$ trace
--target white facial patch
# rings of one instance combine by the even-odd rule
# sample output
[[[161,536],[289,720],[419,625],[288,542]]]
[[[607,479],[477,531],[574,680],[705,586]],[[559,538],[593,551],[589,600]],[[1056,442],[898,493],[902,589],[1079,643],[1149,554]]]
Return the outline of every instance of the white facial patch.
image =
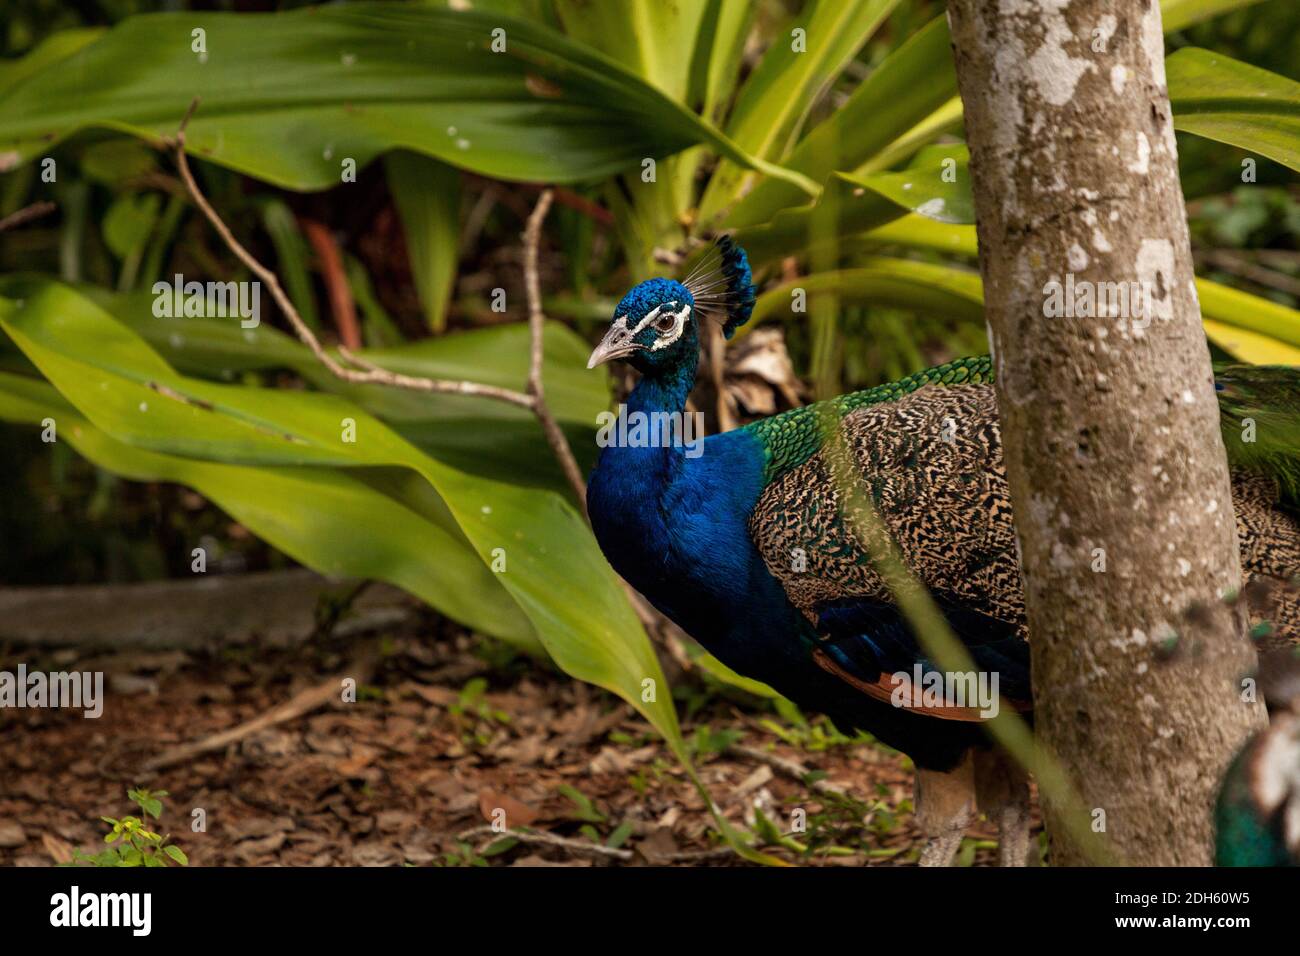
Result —
[[[665,332],[660,332],[658,338],[650,347],[651,351],[659,350],[667,347],[677,341],[682,335],[690,309],[689,304],[683,304],[680,310],[672,311],[677,302],[670,302],[656,308],[643,320],[641,327],[650,322],[656,322],[666,314],[672,315],[674,322],[673,327]]]

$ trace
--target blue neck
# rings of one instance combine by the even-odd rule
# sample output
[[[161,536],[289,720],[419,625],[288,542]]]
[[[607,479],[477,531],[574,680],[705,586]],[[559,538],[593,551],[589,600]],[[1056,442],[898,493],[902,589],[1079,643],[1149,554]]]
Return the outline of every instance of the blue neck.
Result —
[[[663,369],[654,369],[644,376],[629,396],[626,404],[629,411],[656,412],[682,412],[696,379],[696,362],[680,362]]]

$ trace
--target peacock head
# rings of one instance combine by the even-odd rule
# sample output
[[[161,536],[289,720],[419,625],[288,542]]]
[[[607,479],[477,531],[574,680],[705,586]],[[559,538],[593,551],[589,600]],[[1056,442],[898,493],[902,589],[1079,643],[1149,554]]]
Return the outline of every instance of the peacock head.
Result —
[[[751,271],[745,251],[723,235],[687,278],[681,281],[657,277],[638,284],[623,297],[606,334],[589,359],[588,369],[616,359],[625,359],[643,374],[651,375],[687,365],[692,371],[698,361],[701,321],[710,320],[719,322],[727,339],[749,318],[756,300]]]

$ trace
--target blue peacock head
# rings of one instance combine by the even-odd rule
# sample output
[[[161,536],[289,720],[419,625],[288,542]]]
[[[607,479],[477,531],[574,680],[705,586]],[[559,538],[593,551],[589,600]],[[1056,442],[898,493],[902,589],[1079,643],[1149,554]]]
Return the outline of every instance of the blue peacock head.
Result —
[[[588,369],[616,359],[625,359],[645,375],[688,364],[692,371],[698,361],[701,321],[718,321],[727,339],[750,318],[756,298],[751,271],[745,251],[723,235],[690,275],[681,281],[658,277],[638,284],[624,296],[615,311],[609,330],[589,358]]]

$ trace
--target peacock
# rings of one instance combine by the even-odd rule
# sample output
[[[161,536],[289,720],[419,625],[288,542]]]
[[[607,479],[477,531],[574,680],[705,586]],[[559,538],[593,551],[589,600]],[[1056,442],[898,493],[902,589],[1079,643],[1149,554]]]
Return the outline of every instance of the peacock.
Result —
[[[1270,711],[1270,725],[1249,741],[1228,768],[1215,806],[1216,862],[1218,866],[1300,866],[1300,651],[1294,648],[1274,651],[1261,659],[1259,685]]]
[[[961,358],[888,384],[795,409],[705,439],[699,449],[673,441],[667,424],[684,411],[696,377],[705,322],[717,322],[727,339],[752,316],[756,292],[746,253],[724,235],[695,270],[681,281],[655,277],[632,288],[621,301],[588,366],[624,359],[642,375],[619,412],[630,440],[606,444],[589,479],[587,513],[608,562],[656,607],[731,669],[772,687],[803,708],[826,714],[838,727],[862,729],[913,759],[922,865],[950,864],[979,805],[1001,829],[1000,863],[1023,866],[1028,850],[1029,792],[1026,777],[988,745],[976,707],[943,699],[937,707],[896,692],[899,672],[921,678],[937,670],[919,645],[841,504],[845,467],[833,473],[825,417],[835,415],[843,441],[836,450],[912,572],[925,585],[981,672],[997,673],[1002,696],[1028,715],[1032,698],[1026,625],[1011,505],[1003,465],[991,359]],[[1300,370],[1228,366],[1217,370],[1216,383],[1230,456],[1243,565],[1248,575],[1288,579],[1300,571],[1300,529],[1294,456],[1271,436],[1300,434]],[[1284,644],[1300,632],[1300,604],[1284,601],[1268,641]],[[1249,413],[1257,420],[1256,441],[1242,441],[1240,421]]]

